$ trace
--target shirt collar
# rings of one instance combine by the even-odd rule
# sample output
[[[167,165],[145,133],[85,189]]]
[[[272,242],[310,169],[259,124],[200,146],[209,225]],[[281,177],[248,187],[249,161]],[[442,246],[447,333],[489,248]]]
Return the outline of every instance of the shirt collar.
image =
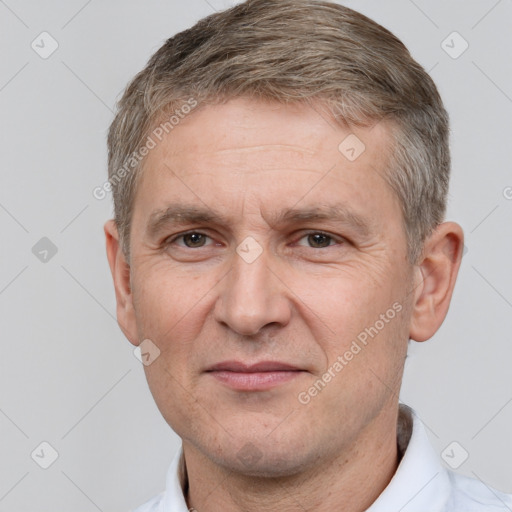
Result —
[[[381,494],[366,512],[387,512],[391,511],[410,512],[421,510],[432,512],[440,512],[445,510],[445,505],[450,493],[450,481],[447,471],[441,464],[437,455],[431,446],[425,429],[418,416],[408,406],[400,405],[398,436],[398,446],[405,445],[406,449],[393,478]],[[406,437],[410,437],[407,443]]]
[[[427,510],[431,512],[442,512],[450,493],[450,481],[447,471],[441,464],[428,439],[425,428],[416,414],[408,406],[400,405],[397,433],[397,442],[401,458],[397,471],[388,485],[377,499],[365,512],[387,512],[391,511],[410,512],[421,510]],[[184,496],[184,491],[188,485],[186,468],[181,447],[172,462],[167,475],[163,510],[177,512],[187,512],[188,508]]]

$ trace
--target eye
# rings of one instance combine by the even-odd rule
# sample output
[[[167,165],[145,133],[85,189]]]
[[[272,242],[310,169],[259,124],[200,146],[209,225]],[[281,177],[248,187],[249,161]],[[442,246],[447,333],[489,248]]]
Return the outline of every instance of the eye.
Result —
[[[211,238],[202,233],[198,232],[188,232],[180,235],[168,241],[169,244],[176,243],[180,246],[190,248],[200,248],[206,246],[207,240]],[[179,240],[183,243],[178,243]]]
[[[314,248],[324,248],[328,247],[337,243],[332,236],[323,232],[312,232],[303,236],[299,241],[298,245],[304,246],[305,244],[300,241],[305,240],[309,247]]]

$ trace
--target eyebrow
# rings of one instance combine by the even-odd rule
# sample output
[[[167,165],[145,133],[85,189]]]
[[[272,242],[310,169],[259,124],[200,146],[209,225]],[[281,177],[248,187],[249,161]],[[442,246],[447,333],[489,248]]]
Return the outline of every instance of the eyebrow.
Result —
[[[290,208],[276,214],[270,219],[265,219],[271,227],[280,227],[287,224],[303,222],[332,221],[351,226],[363,235],[369,235],[371,224],[366,218],[342,205],[336,205],[301,208]],[[151,237],[155,237],[169,225],[207,224],[228,225],[229,219],[210,208],[174,204],[164,209],[156,210],[150,214],[146,229],[147,234]]]
[[[369,235],[371,223],[364,217],[341,204],[335,205],[312,207],[302,209],[296,208],[291,208],[284,211],[277,216],[271,224],[279,226],[286,223],[301,222],[332,221],[341,223],[352,226],[365,235]]]
[[[151,213],[147,225],[146,231],[150,237],[156,236],[169,225],[181,225],[207,223],[210,224],[225,224],[227,219],[209,209],[190,206],[178,205],[172,205],[163,210],[157,210]]]

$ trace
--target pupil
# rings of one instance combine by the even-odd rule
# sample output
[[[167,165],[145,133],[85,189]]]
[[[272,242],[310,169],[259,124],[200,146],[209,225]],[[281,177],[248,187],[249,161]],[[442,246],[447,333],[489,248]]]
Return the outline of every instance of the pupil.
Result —
[[[196,233],[191,233],[186,236],[185,240],[187,241],[186,245],[191,246],[202,246],[204,243],[204,238],[202,234]]]
[[[309,241],[311,245],[324,247],[329,245],[329,238],[327,235],[323,234],[312,234],[314,235],[309,235]]]

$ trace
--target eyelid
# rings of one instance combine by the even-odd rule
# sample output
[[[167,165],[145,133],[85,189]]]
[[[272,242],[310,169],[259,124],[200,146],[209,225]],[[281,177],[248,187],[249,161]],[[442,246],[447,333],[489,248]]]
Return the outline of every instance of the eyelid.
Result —
[[[213,241],[213,237],[212,237],[206,233],[200,230],[189,230],[184,232],[183,232],[172,235],[164,239],[162,243],[165,245],[169,245],[175,243],[178,239],[182,238],[187,235],[192,234],[199,234],[206,237]],[[187,247],[183,245],[184,246],[179,246],[182,247]]]
[[[347,243],[350,241],[346,238],[338,235],[331,234],[330,232],[322,230],[315,230],[311,230],[301,231],[301,235],[295,238],[295,243],[297,243],[305,237],[315,234],[319,234],[324,235],[330,238],[339,245],[340,244]],[[310,248],[315,249],[314,246]],[[332,245],[326,246],[331,247]]]
[[[293,244],[297,244],[301,240],[309,235],[318,234],[324,235],[332,239],[336,243],[328,245],[324,249],[332,246],[351,242],[346,238],[342,236],[336,235],[324,230],[319,230],[312,229],[308,230],[300,230],[300,236],[295,236]],[[164,239],[162,243],[165,245],[169,245],[175,243],[179,239],[183,239],[184,236],[191,234],[200,234],[214,242],[214,238],[205,232],[207,230],[195,230],[193,229],[172,235]],[[178,245],[181,247],[192,249],[184,245]],[[320,249],[313,247],[308,247],[312,249]],[[202,246],[195,249],[199,249],[206,246]]]

